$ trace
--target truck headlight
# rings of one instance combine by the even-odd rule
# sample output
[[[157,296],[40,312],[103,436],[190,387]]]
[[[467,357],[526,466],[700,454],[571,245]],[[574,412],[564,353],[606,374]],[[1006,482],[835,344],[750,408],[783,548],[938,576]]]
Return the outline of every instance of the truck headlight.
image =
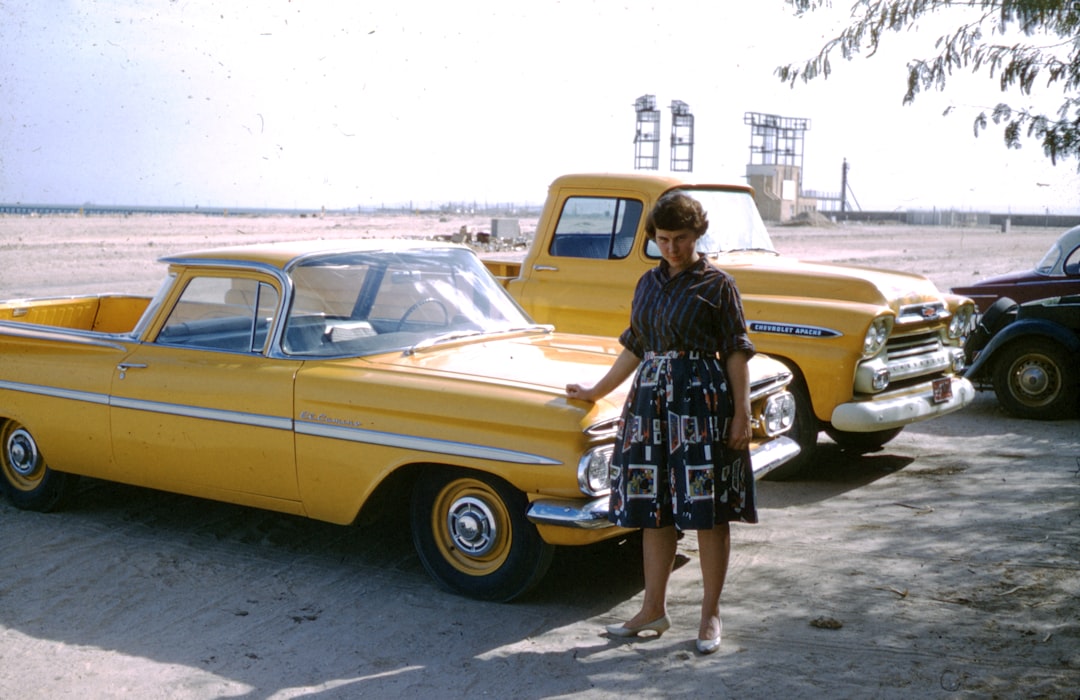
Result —
[[[610,444],[592,448],[587,451],[579,461],[578,470],[578,480],[580,489],[586,494],[592,496],[600,496],[607,495],[610,490],[610,470],[614,447]]]
[[[883,316],[875,318],[868,329],[864,338],[863,353],[864,358],[869,358],[878,354],[885,345],[888,339],[892,326],[892,317],[888,316]]]
[[[948,327],[948,336],[953,339],[961,339],[966,337],[973,329],[973,323],[974,309],[972,304],[964,304],[955,311]]]

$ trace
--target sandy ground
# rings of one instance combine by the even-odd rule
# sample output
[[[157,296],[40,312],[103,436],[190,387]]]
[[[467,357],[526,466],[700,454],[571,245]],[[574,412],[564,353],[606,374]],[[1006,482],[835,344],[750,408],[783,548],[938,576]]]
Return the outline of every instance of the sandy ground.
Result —
[[[1077,420],[1041,423],[1005,417],[991,394],[980,394],[974,405],[955,415],[912,426],[876,454],[852,458],[828,443],[811,474],[798,482],[760,482],[761,524],[734,527],[734,549],[724,601],[725,637],[720,653],[704,658],[693,653],[699,591],[695,537],[683,538],[669,596],[674,628],[658,640],[629,642],[605,638],[602,627],[634,614],[641,596],[640,556],[633,542],[562,551],[538,590],[513,605],[483,604],[441,592],[423,572],[400,517],[349,528],[107,483],[84,482],[78,501],[65,512],[42,515],[0,504],[0,698],[590,697],[830,698],[1076,698],[1080,692],[1080,438]],[[210,245],[291,237],[449,234],[465,224],[487,228],[487,220],[423,217],[324,219],[229,219],[135,217],[102,219],[0,218],[0,298],[108,291],[153,293],[162,275],[157,256]],[[779,249],[799,257],[882,266],[925,274],[944,288],[1035,263],[1059,231],[880,227],[772,228]]]

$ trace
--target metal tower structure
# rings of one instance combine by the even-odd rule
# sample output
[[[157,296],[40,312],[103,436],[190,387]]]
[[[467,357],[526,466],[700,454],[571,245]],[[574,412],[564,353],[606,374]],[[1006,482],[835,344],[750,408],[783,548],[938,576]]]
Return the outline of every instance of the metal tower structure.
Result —
[[[643,95],[635,100],[636,120],[636,128],[634,140],[635,148],[634,168],[638,170],[657,170],[659,166],[660,120],[660,111],[656,109],[655,95]]]
[[[750,165],[777,165],[796,166],[802,169],[804,132],[810,129],[810,119],[785,117],[765,113],[745,112],[744,123],[751,126]]]
[[[670,169],[674,172],[691,172],[693,168],[694,116],[690,113],[688,104],[679,100],[674,100],[671,104],[672,120],[670,146],[671,153],[670,160]]]

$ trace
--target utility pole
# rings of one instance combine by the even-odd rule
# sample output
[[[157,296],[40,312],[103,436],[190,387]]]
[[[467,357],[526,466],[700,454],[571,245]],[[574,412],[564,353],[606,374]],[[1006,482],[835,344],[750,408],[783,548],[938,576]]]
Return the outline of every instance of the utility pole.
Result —
[[[847,180],[849,165],[845,157],[842,166],[842,177],[840,197],[840,210],[841,214],[846,212]]]

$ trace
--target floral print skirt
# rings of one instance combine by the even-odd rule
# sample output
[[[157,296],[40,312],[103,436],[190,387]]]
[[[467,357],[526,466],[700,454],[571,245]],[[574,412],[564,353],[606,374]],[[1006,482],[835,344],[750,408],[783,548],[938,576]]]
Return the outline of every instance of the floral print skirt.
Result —
[[[659,528],[673,525],[682,530],[711,529],[715,523],[736,521],[756,523],[755,484],[748,450],[731,450],[724,445],[733,409],[723,364],[717,357],[700,352],[647,353],[638,369],[624,407],[613,459],[609,519],[617,525],[630,528]]]

